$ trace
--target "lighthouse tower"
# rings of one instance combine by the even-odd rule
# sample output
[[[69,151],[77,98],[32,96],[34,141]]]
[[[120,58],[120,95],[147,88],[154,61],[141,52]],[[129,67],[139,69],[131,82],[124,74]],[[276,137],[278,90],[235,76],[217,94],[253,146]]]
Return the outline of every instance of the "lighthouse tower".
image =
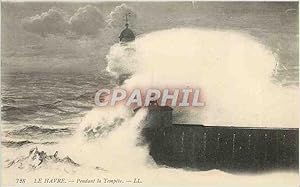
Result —
[[[128,18],[129,14],[126,14],[126,22],[125,26],[126,28],[121,32],[119,38],[121,43],[122,42],[130,42],[135,40],[135,36],[132,30],[130,29],[129,28]]]
[[[146,108],[148,112],[145,118],[144,125],[144,129],[150,128],[153,129],[157,129],[161,128],[170,127],[172,126],[172,114],[173,108],[172,108],[168,106],[159,106],[157,101],[152,101],[148,107],[146,107]],[[137,107],[139,108],[134,109],[134,112],[136,112],[142,107]]]

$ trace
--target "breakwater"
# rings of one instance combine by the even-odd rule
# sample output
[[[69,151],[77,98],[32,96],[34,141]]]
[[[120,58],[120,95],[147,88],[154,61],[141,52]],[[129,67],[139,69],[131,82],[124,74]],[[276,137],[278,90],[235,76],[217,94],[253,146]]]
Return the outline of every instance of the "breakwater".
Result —
[[[163,125],[162,120],[158,118],[154,122],[153,120],[143,129],[142,133],[146,141],[149,145],[150,153],[156,163],[178,168],[187,168],[199,170],[219,169],[227,171],[249,171],[253,172],[274,170],[281,169],[287,169],[298,170],[299,164],[299,129],[293,128],[255,128],[223,126],[206,126],[195,124],[173,124]]]

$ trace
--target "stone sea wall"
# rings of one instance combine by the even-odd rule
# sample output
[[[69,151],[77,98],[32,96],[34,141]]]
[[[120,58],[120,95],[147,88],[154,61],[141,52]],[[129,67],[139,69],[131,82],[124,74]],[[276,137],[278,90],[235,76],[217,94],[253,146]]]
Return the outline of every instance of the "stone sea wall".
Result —
[[[170,126],[158,128],[144,128],[142,133],[146,141],[149,145],[150,153],[156,163],[173,167],[199,170],[218,169],[232,171],[246,171],[254,172],[276,170],[281,169],[298,170],[299,150],[299,129],[279,128],[255,128],[233,127],[207,126],[188,124],[174,124]]]

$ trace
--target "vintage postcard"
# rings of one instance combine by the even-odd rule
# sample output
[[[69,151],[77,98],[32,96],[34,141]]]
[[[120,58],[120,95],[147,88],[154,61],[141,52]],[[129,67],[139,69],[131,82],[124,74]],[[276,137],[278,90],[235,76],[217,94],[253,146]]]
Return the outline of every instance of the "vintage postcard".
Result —
[[[23,186],[173,186],[236,187],[294,187],[299,186],[299,18],[298,1],[272,2],[256,2],[152,1],[95,1],[87,2],[83,0],[74,2],[68,1],[5,1],[1,3],[1,187]]]

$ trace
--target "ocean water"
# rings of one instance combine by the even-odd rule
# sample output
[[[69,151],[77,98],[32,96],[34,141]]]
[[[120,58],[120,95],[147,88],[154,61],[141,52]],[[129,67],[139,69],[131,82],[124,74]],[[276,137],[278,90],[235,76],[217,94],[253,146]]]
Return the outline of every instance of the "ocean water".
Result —
[[[55,138],[66,137],[72,135],[81,118],[94,107],[94,93],[101,87],[111,87],[110,77],[104,75],[72,74],[40,73],[17,73],[5,74],[2,74],[2,104],[1,109],[3,145],[7,147],[14,147],[23,146],[24,144],[37,143],[42,139],[46,141],[41,143],[45,143],[48,141],[54,143]]]

